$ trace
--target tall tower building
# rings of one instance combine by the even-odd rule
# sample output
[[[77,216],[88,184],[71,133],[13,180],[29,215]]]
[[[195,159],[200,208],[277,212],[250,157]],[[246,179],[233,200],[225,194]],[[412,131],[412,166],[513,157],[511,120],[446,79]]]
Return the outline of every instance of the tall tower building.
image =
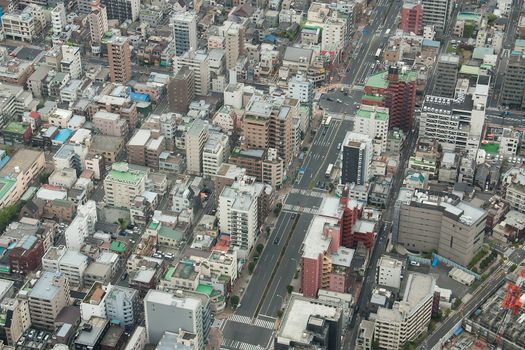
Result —
[[[167,87],[168,93],[169,108],[171,112],[180,113],[187,113],[189,105],[193,100],[195,96],[195,73],[185,65],[170,80]]]
[[[422,27],[423,8],[421,2],[412,0],[405,0],[402,7],[401,11],[400,28],[403,32],[408,33],[414,33],[421,36],[423,25]]]
[[[348,132],[343,143],[342,154],[343,154],[341,180],[341,183],[346,184],[364,185],[368,182],[370,175],[370,168],[373,151],[372,140],[368,135],[350,132]]]
[[[67,22],[66,21],[66,12],[65,8],[64,3],[57,3],[57,4],[51,11],[51,21],[53,34],[57,35],[61,33],[63,29]]]
[[[524,96],[525,88],[525,56],[521,54],[516,54],[509,57],[507,68],[500,97],[500,104],[513,108],[525,108],[525,102]]]
[[[197,17],[195,13],[191,12],[176,12],[172,19],[171,23],[173,28],[173,35],[175,46],[176,55],[180,56],[191,49],[197,50]]]
[[[448,23],[452,11],[453,5],[453,0],[422,0],[423,10],[423,26],[428,26],[433,25],[437,32],[444,32]]]
[[[203,161],[202,157],[204,146],[209,135],[208,126],[207,122],[201,119],[195,119],[195,120],[188,130],[186,134],[185,140],[187,163],[187,169],[188,173],[197,175],[202,173],[203,165]]]
[[[443,54],[438,57],[436,72],[436,78],[434,86],[433,95],[443,97],[453,98],[455,93],[457,78],[459,62],[459,57],[455,54]]]
[[[210,74],[210,66],[207,53],[202,50],[194,51],[196,50],[192,49],[182,54],[184,55],[174,57],[174,74],[176,75],[182,67],[187,67],[194,72],[194,80],[195,94],[198,95],[204,96],[208,95],[211,81]]]
[[[241,25],[227,21],[228,22],[228,26],[224,33],[225,41],[224,47],[226,59],[226,65],[227,69],[231,69],[235,68],[239,56],[243,54],[244,50],[244,27]]]
[[[118,82],[124,84],[128,82],[131,78],[132,74],[131,69],[131,51],[129,46],[129,42],[128,38],[124,37],[113,37],[107,46],[108,50],[108,59],[110,72],[109,73],[111,82]]]
[[[88,16],[88,21],[90,29],[90,34],[92,49],[97,46],[100,51],[100,46],[101,40],[105,32],[109,31],[108,30],[107,11],[105,6],[100,4],[100,1],[94,0],[91,4],[91,12]]]

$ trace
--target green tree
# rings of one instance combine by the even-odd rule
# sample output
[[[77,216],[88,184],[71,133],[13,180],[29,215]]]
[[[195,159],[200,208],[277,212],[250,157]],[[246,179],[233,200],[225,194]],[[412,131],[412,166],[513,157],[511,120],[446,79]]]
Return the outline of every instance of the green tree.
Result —
[[[251,261],[248,265],[248,270],[249,274],[252,274],[254,270],[256,265],[255,262]]]
[[[488,17],[488,23],[489,25],[495,22],[497,18],[498,17],[494,14],[490,14]]]
[[[514,272],[512,271],[516,270],[517,266],[518,265],[514,264],[509,268],[509,272]]]
[[[462,302],[461,298],[456,298],[452,306],[452,310],[453,308],[454,310],[458,308],[459,308],[459,307],[462,303]]]
[[[0,210],[0,232],[3,232],[7,226],[17,218],[20,211],[23,205],[23,202],[19,202],[12,205],[6,207]]]
[[[127,223],[125,219],[123,218],[118,218],[117,222],[118,222],[119,225],[121,230],[125,229],[127,227]]]
[[[288,285],[287,288],[287,289],[288,294],[291,294],[293,292],[294,288],[292,285]]]
[[[264,248],[264,245],[261,243],[259,243],[256,247],[256,252],[259,254],[261,254]]]
[[[274,215],[277,217],[279,214],[282,208],[282,203],[277,203],[273,211]]]
[[[379,340],[375,339],[373,339],[372,344],[372,349],[374,350],[378,350],[380,349]]]
[[[44,184],[48,183],[48,179],[50,175],[50,173],[46,172],[42,172],[38,177],[38,181],[40,184]]]
[[[236,308],[238,306],[240,298],[236,295],[232,295],[230,298],[230,303],[233,308]]]
[[[278,318],[282,318],[283,314],[283,311],[282,310],[278,310],[277,314]]]

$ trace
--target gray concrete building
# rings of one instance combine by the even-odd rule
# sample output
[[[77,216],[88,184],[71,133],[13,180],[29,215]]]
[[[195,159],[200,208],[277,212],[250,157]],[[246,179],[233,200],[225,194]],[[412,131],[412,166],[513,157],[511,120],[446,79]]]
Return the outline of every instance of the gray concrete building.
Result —
[[[510,56],[505,74],[499,102],[503,105],[513,108],[521,108],[525,107],[524,93],[525,89],[525,56],[519,54]]]
[[[433,95],[443,97],[453,98],[455,93],[457,78],[459,62],[459,57],[455,54],[443,54],[438,57],[436,72],[436,78],[434,86]]]

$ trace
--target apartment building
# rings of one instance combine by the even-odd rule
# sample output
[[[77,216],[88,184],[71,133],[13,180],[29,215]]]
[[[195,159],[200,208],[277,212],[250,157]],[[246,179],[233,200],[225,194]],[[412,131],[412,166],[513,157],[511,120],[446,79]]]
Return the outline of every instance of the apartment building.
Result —
[[[383,286],[400,289],[401,283],[403,273],[403,262],[401,261],[386,255],[383,255],[379,260],[377,269],[376,274],[376,283],[381,286]]]
[[[191,126],[187,131],[185,137],[187,172],[190,174],[200,175],[203,170],[203,153],[204,147],[209,136],[208,123],[201,119],[195,119]]]
[[[58,3],[51,11],[51,28],[54,35],[60,35],[63,29],[67,23],[66,20],[66,12],[65,7],[63,3]]]
[[[66,246],[69,250],[76,251],[80,251],[86,237],[95,233],[95,225],[98,219],[96,205],[95,201],[90,200],[83,205],[79,205],[77,208],[77,215],[71,223],[66,229],[65,234]]]
[[[213,132],[209,134],[209,136],[203,148],[202,159],[203,164],[202,167],[202,171],[203,175],[210,176],[214,176],[217,172],[222,163],[228,160],[230,152],[229,149],[229,139],[227,135],[220,133]]]
[[[146,166],[155,169],[159,169],[159,156],[165,149],[165,137],[157,130],[139,129],[128,142],[126,146],[128,153],[128,163]]]
[[[105,299],[107,296],[108,291],[112,288],[112,285],[105,286],[100,282],[94,282],[91,286],[82,301],[80,305],[80,312],[81,320],[85,322],[89,321],[93,317],[106,318],[106,308]]]
[[[14,298],[4,297],[0,303],[0,326],[2,330],[2,337],[7,343],[7,345],[15,345],[25,331],[31,326],[31,322],[28,301],[22,298]]]
[[[108,24],[107,11],[105,6],[101,4],[99,0],[91,1],[91,11],[87,17],[90,30],[90,36],[92,49],[95,53],[99,50],[94,47],[99,47],[101,43],[103,36],[108,30]]]
[[[63,308],[70,305],[70,293],[67,279],[63,273],[56,272],[43,271],[36,282],[30,280],[24,285],[19,293],[19,297],[23,298],[27,298],[32,325],[36,327],[51,331],[55,331],[55,320],[57,316]]]
[[[136,196],[141,195],[145,190],[145,185],[147,177],[147,173],[142,170],[131,168],[128,163],[113,163],[112,167],[104,180],[105,202],[109,205],[116,207],[130,208]]]
[[[51,246],[42,258],[42,270],[53,272],[58,271],[64,274],[68,281],[69,288],[81,288],[83,285],[83,276],[88,264],[89,260],[87,256],[77,251],[68,250],[65,246],[58,246],[60,247]]]
[[[197,350],[203,350],[205,340],[203,336],[204,330],[202,306],[202,300],[192,297],[175,295],[157,290],[149,290],[144,299],[144,309],[147,338],[148,343],[153,344],[157,344],[161,339],[165,332],[172,332],[176,333],[183,331],[191,333],[195,335],[198,345]]]
[[[421,2],[416,0],[404,0],[401,11],[401,16],[399,28],[406,33],[413,33],[417,35],[421,35],[423,30],[423,8]]]
[[[114,19],[118,20],[120,23],[124,23],[127,20],[131,20],[132,23],[138,20],[140,11],[140,0],[101,0],[102,4],[106,7],[107,11],[107,18],[111,20]]]
[[[435,75],[436,79],[434,85],[432,94],[441,97],[454,98],[455,94],[458,71],[459,63],[459,56],[455,54],[443,54],[438,57],[436,71]]]
[[[62,59],[60,62],[60,68],[63,73],[69,73],[70,79],[77,79],[81,78],[82,74],[82,65],[80,47],[73,46],[67,45],[62,45],[61,49],[62,53]]]
[[[208,55],[205,51],[192,49],[179,56],[174,57],[174,74],[175,76],[184,66],[193,71],[194,75],[194,81],[195,93],[196,95],[207,96],[209,92],[211,82],[210,71],[210,66],[208,60]]]
[[[417,339],[422,333],[426,331],[431,319],[434,294],[436,283],[434,277],[417,273],[411,273],[408,278],[402,301],[395,302],[392,308],[379,307],[375,323],[374,339],[378,341],[380,349],[395,350],[403,349],[404,345],[410,341]]]
[[[125,138],[127,135],[129,130],[129,126],[126,120],[120,118],[120,115],[101,110],[96,112],[92,119],[93,128],[102,134],[105,135],[120,137]]]
[[[170,80],[167,87],[168,93],[169,111],[177,113],[187,113],[189,105],[193,100],[195,96],[195,72],[186,66],[183,66]]]
[[[187,11],[183,12],[176,11],[171,19],[171,23],[173,31],[173,35],[176,55],[180,56],[191,49],[191,48],[196,49],[198,48],[197,43],[197,16],[195,13]]]
[[[111,320],[116,320],[121,327],[127,330],[132,330],[138,318],[140,310],[140,305],[139,292],[135,289],[114,285],[109,291],[105,299],[106,317]]]
[[[362,105],[357,111],[355,115],[353,132],[368,135],[373,141],[373,147],[374,155],[379,155],[384,152],[386,152],[388,133],[389,117],[389,112],[388,108],[373,106]]]
[[[20,149],[15,153],[7,163],[0,171],[0,183],[2,186],[2,190],[0,193],[0,209],[12,204],[13,204],[19,200],[28,188],[30,184],[35,178],[41,174],[45,167],[45,161],[44,152],[27,149]]]
[[[504,77],[503,84],[500,95],[500,103],[503,105],[514,108],[525,108],[525,102],[524,94],[525,89],[525,55],[521,54],[510,54]]]
[[[486,217],[486,211],[462,200],[458,197],[450,193],[425,190],[415,190],[402,193],[399,215],[395,220],[399,225],[398,243],[403,244],[405,248],[412,251],[429,252],[435,250],[441,255],[459,264],[466,266],[481,248],[483,243]]]
[[[2,18],[3,33],[7,39],[18,40],[20,41],[31,42],[40,34],[45,27],[46,22],[43,9],[39,6],[34,4],[29,4],[21,10],[14,10],[4,14]]]
[[[109,41],[107,45],[110,81],[125,84],[131,79],[132,72],[131,61],[131,51],[128,37],[113,36]]]
[[[449,23],[450,16],[452,12],[453,6],[453,0],[422,0],[423,10],[423,26],[434,26],[435,31],[440,32],[444,32]]]
[[[368,135],[351,132],[348,132],[342,144],[342,158],[341,181],[342,184],[348,184],[363,185],[369,182],[370,176],[370,168],[373,152],[373,147],[372,140]]]

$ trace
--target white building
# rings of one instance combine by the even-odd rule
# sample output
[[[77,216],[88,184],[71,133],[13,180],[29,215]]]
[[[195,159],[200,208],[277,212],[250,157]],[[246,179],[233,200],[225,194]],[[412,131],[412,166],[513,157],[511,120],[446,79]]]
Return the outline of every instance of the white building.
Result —
[[[225,162],[229,157],[229,139],[227,135],[220,133],[210,133],[209,137],[204,146],[202,155],[202,159],[203,163],[202,168],[203,175],[211,176],[216,175],[217,171],[224,161]]]
[[[95,282],[91,287],[86,295],[82,301],[80,305],[80,313],[82,321],[89,321],[91,317],[95,316],[96,317],[106,318],[106,305],[105,300],[108,294],[112,287],[111,285],[105,286],[99,282]]]
[[[388,108],[364,105],[362,104],[359,110],[357,110],[354,120],[354,132],[364,134],[369,136],[373,139],[374,147],[374,155],[379,155],[386,151],[388,134],[389,112]]]
[[[134,199],[145,191],[147,175],[147,172],[137,169],[130,169],[129,164],[127,163],[113,163],[111,170],[104,179],[105,201],[108,205],[125,208],[129,209],[132,205]]]
[[[378,263],[378,267],[376,273],[376,283],[380,285],[399,289],[401,285],[402,274],[403,272],[403,263],[400,261],[385,255],[383,255],[380,259]]]
[[[62,48],[62,59],[60,63],[62,73],[65,72],[70,74],[71,79],[77,79],[81,78],[82,74],[82,70],[81,55],[80,48],[75,46],[63,45]]]
[[[334,17],[329,19],[324,23],[322,32],[321,43],[321,48],[326,51],[331,52],[337,53],[344,48],[347,41],[347,21],[343,18]]]
[[[208,95],[211,83],[209,63],[207,59],[208,55],[205,51],[196,51],[193,49],[184,53],[183,55],[174,57],[174,76],[183,67],[187,67],[194,72],[194,78],[195,94],[204,96]]]
[[[435,281],[433,276],[414,273],[409,275],[402,301],[395,302],[392,308],[379,307],[376,317],[374,339],[379,342],[380,349],[393,350],[402,349],[407,342],[414,340],[421,334],[426,331],[431,319],[433,299],[435,287]]]
[[[189,12],[176,12],[172,18],[171,23],[173,30],[173,35],[176,55],[181,56],[185,53],[191,49],[197,49],[197,17],[195,13],[187,11]]]
[[[68,249],[75,251],[79,251],[84,243],[84,239],[89,235],[95,233],[95,224],[97,221],[97,210],[95,201],[90,200],[83,205],[79,205],[77,209],[77,215],[68,227],[65,232],[66,245]]]
[[[65,8],[64,3],[57,3],[57,4],[51,11],[51,22],[52,30],[55,35],[59,35],[60,34],[67,23],[66,20],[66,12]]]
[[[302,103],[311,106],[314,96],[314,89],[313,82],[304,76],[305,75],[299,74],[292,77],[288,82],[288,87],[287,96],[290,98],[297,99]]]
[[[42,258],[42,269],[46,271],[59,271],[67,277],[69,286],[74,287],[83,287],[83,275],[89,260],[87,256],[77,251],[72,251],[63,246],[56,247],[51,246]]]
[[[208,130],[208,123],[201,119],[195,119],[193,123],[187,131],[185,138],[187,169],[187,173],[198,175],[202,173],[203,165],[203,161],[202,157],[204,146],[208,138],[209,133]]]
[[[8,39],[18,40],[30,42],[38,35],[41,33],[46,23],[44,12],[40,6],[33,4],[29,4],[22,10],[15,10],[5,14],[2,17],[3,35]]]

